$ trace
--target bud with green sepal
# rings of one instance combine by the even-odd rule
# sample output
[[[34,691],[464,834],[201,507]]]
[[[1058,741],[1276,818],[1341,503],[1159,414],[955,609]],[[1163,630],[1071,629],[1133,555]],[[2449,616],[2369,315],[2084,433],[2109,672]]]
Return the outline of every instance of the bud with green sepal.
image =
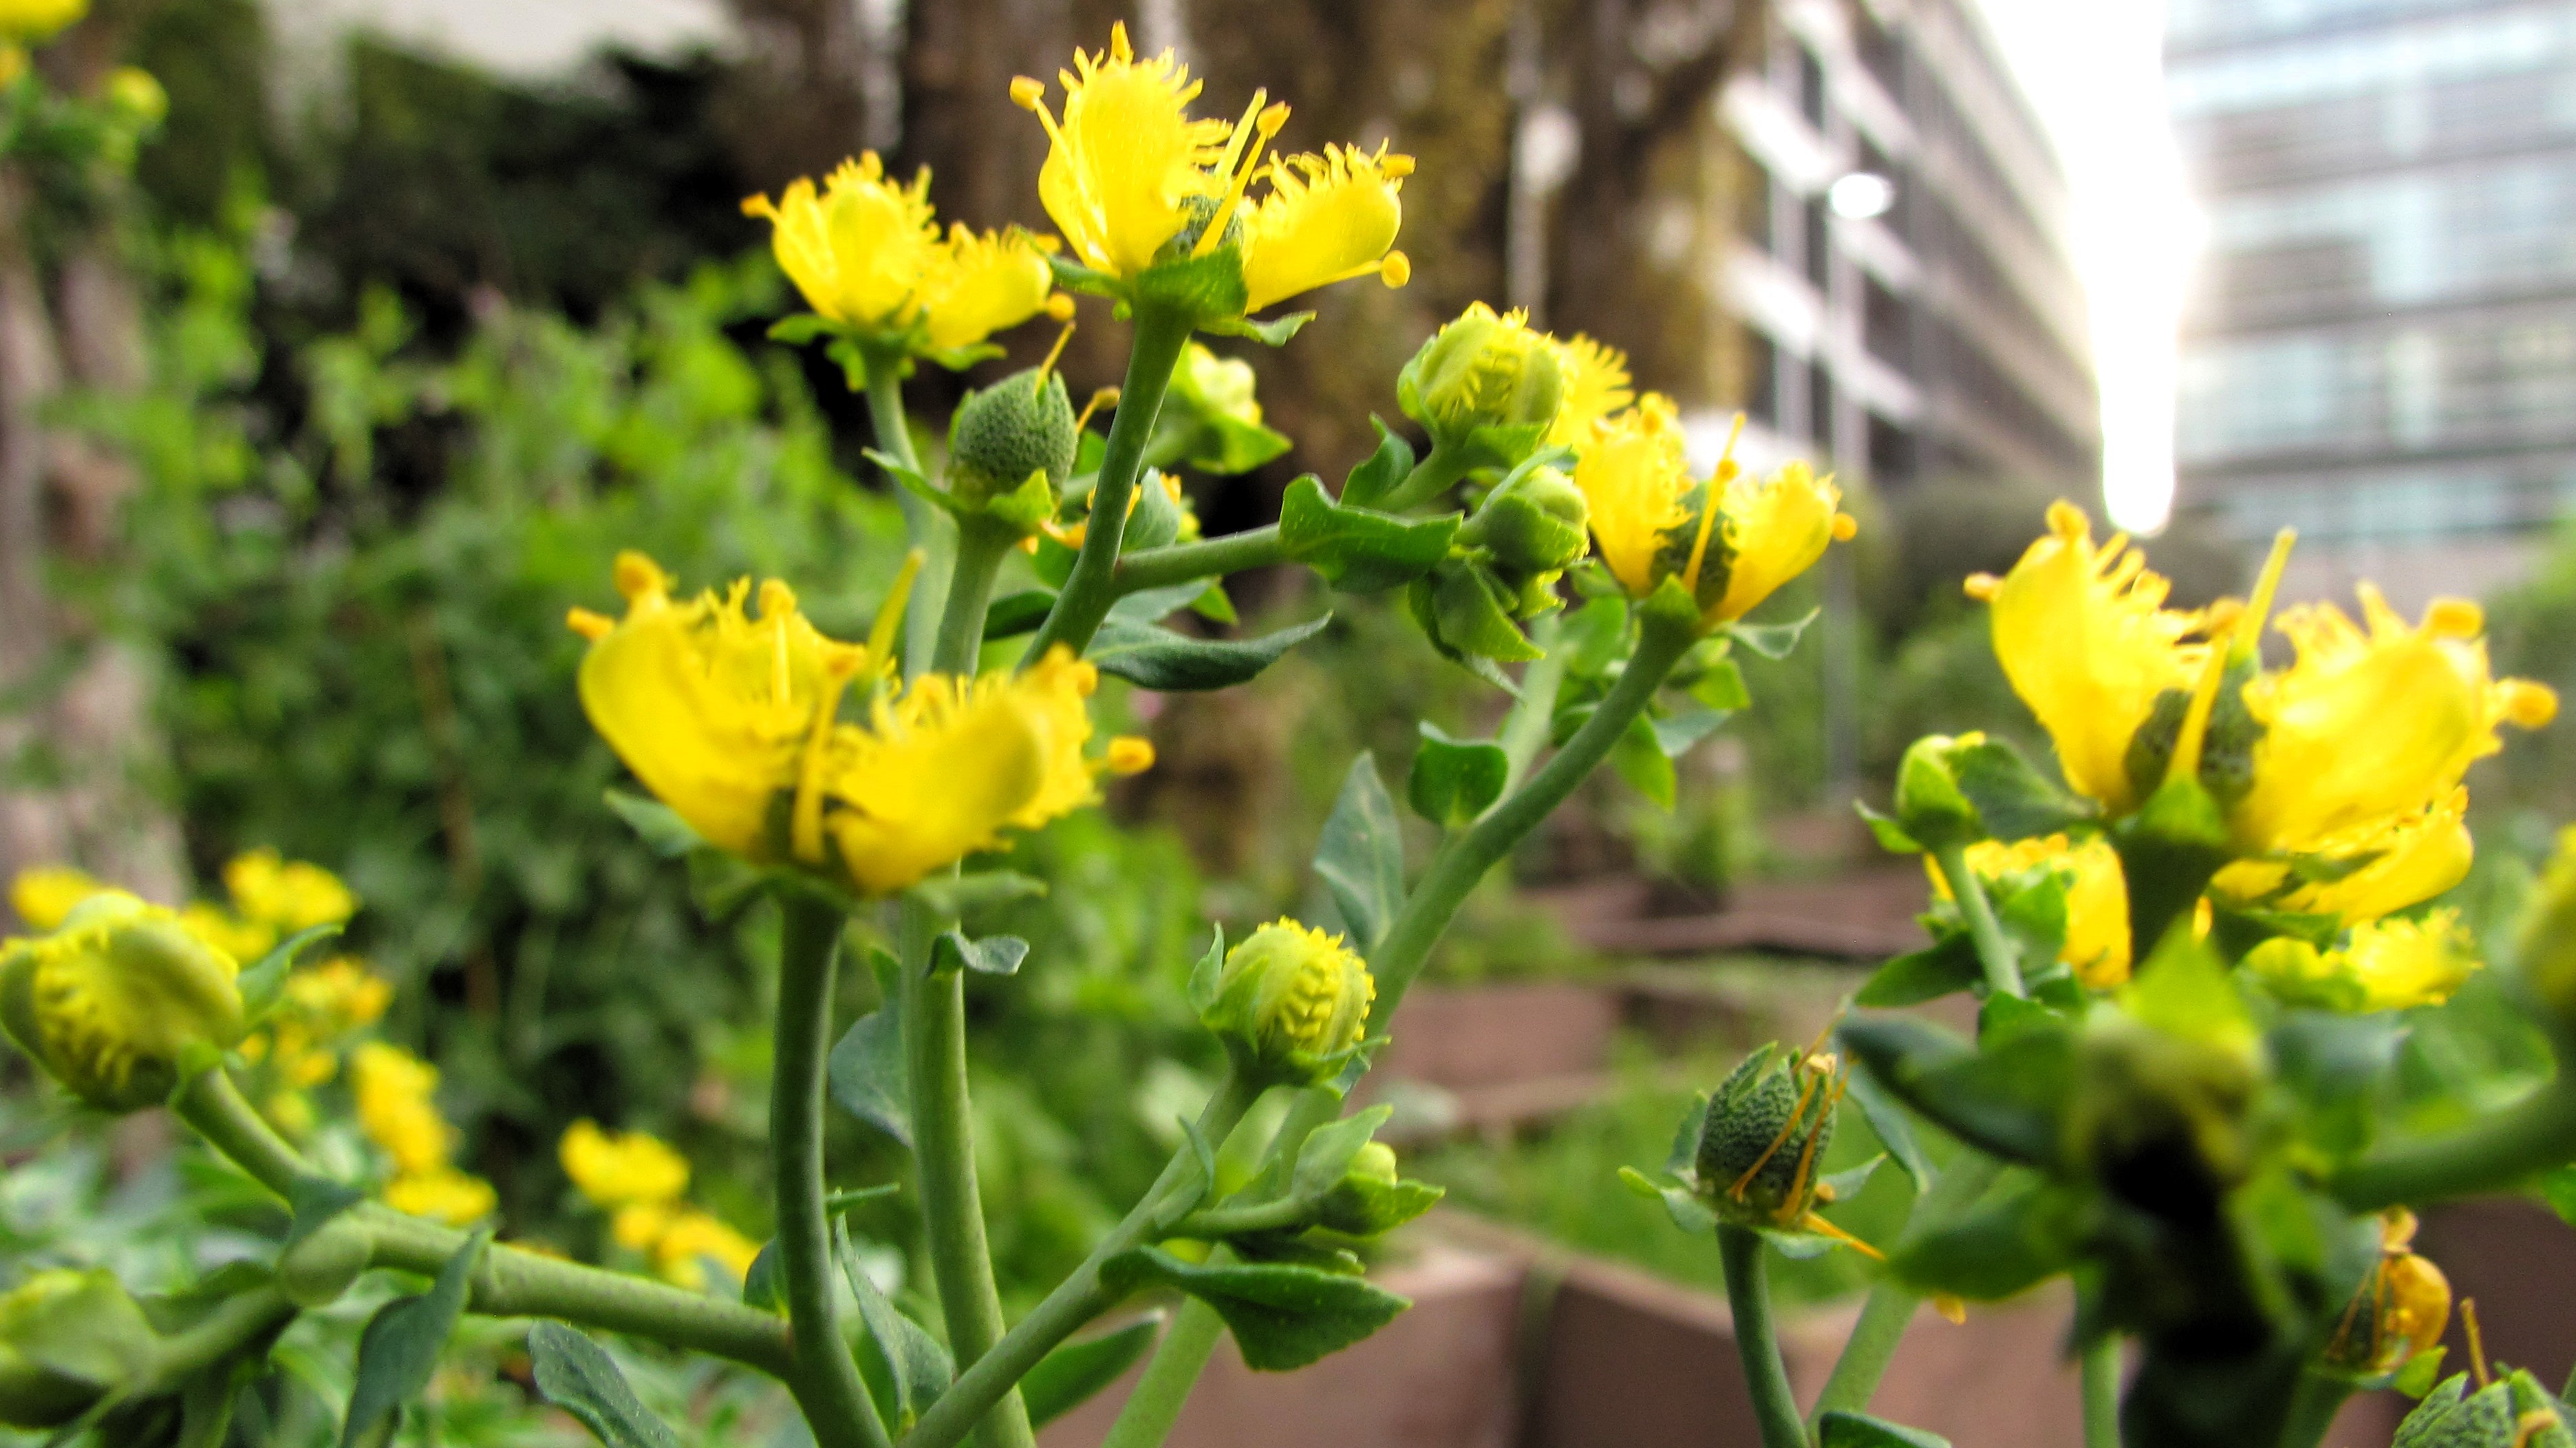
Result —
[[[2473,1393],[2468,1391],[2469,1374],[2455,1374],[2434,1388],[2398,1427],[2394,1441],[2401,1448],[2576,1448],[2576,1414],[2526,1370],[2504,1370]]]
[[[1052,369],[1053,355],[1046,364],[1007,376],[988,388],[969,393],[954,415],[950,433],[949,497],[960,514],[990,517],[1026,537],[1051,518],[1075,464],[1081,429],[1061,374]],[[1057,345],[1059,352],[1072,331],[1069,326]]]
[[[1523,464],[1496,486],[1460,529],[1455,539],[1513,596],[1512,615],[1525,620],[1560,606],[1554,587],[1563,572],[1588,554],[1588,509],[1584,496],[1565,473],[1539,456]]]
[[[1165,469],[1182,466],[1223,477],[1255,470],[1289,450],[1291,439],[1263,424],[1263,411],[1255,395],[1255,375],[1250,365],[1239,359],[1221,357],[1195,340],[1184,347],[1143,457],[1147,466]]]
[[[1549,434],[1565,397],[1566,381],[1558,350],[1546,335],[1528,326],[1521,310],[1498,314],[1479,301],[1428,339],[1403,368],[1396,383],[1400,408],[1431,435],[1434,455],[1446,461],[1449,478],[1479,466],[1508,470],[1529,457]]]
[[[1665,1172],[1679,1186],[1660,1186],[1633,1169],[1623,1168],[1620,1176],[1638,1194],[1662,1197],[1676,1224],[1697,1232],[1725,1224],[1758,1230],[1786,1253],[1807,1257],[1843,1244],[1874,1258],[1882,1254],[1826,1220],[1817,1209],[1860,1190],[1882,1157],[1830,1179],[1821,1170],[1833,1139],[1837,1107],[1849,1077],[1839,1059],[1812,1046],[1802,1050],[1769,1043],[1753,1051],[1679,1126]]]
[[[1228,952],[1219,938],[1193,974],[1189,993],[1203,1023],[1218,1035],[1245,1080],[1266,1085],[1313,1085],[1332,1081],[1360,1051],[1376,987],[1369,970],[1342,938],[1284,918],[1262,927]]]
[[[111,890],[83,901],[51,935],[10,941],[0,952],[0,1025],[49,1074],[79,1097],[107,1111],[125,1112],[164,1102],[186,1073],[237,1043],[247,1028],[236,960],[185,930],[174,912]]]
[[[1903,755],[1897,778],[1894,801],[1896,823],[1910,839],[1926,849],[1939,850],[1963,846],[1985,838],[1987,831],[1976,807],[1961,788],[1957,770],[1960,757],[1984,742],[1984,735],[1974,732],[1958,736],[1930,735],[1917,740]]]
[[[0,1424],[25,1428],[57,1427],[75,1421],[105,1396],[140,1386],[152,1376],[160,1343],[148,1319],[110,1271],[59,1269],[35,1273],[0,1299]]]

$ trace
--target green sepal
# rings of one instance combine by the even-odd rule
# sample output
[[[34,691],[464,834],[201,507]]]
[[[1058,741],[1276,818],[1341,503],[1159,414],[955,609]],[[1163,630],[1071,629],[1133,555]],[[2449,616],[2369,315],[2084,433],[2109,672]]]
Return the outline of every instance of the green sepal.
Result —
[[[1240,316],[1206,318],[1198,323],[1199,329],[1213,334],[1237,336],[1253,339],[1275,348],[1287,344],[1316,314],[1312,310],[1284,314],[1268,320],[1257,320]]]
[[[253,964],[241,969],[235,981],[242,999],[244,1028],[257,1026],[282,997],[287,980],[299,957],[314,946],[337,937],[344,932],[345,922],[330,922],[309,927],[283,940]]]
[[[1049,253],[1047,258],[1056,288],[1071,292],[1101,297],[1124,302],[1131,298],[1127,284],[1115,275],[1097,270],[1072,260],[1059,253]]]
[[[542,1320],[531,1327],[527,1340],[535,1386],[541,1396],[576,1419],[607,1448],[681,1448],[681,1439],[641,1403],[612,1357],[591,1338],[560,1323]]]
[[[1082,1404],[1116,1381],[1156,1343],[1161,1331],[1164,1315],[1157,1310],[1124,1327],[1096,1336],[1063,1343],[1048,1353],[1018,1384],[1032,1427],[1041,1427]]]
[[[1299,1265],[1274,1264],[1195,1265],[1155,1248],[1124,1251],[1101,1266],[1100,1279],[1111,1292],[1123,1294],[1151,1286],[1171,1287],[1200,1299],[1216,1310],[1231,1331],[1246,1365],[1258,1371],[1285,1371],[1307,1365],[1370,1336],[1410,1305],[1409,1300],[1356,1276]]]
[[[1103,622],[1086,657],[1102,671],[1145,688],[1166,692],[1222,689],[1254,679],[1292,647],[1326,628],[1333,616],[1327,615],[1256,638],[1241,640],[1208,640],[1191,637],[1154,625],[1112,617]]]
[[[1313,473],[1292,481],[1284,495],[1279,526],[1282,552],[1290,559],[1306,564],[1340,591],[1363,593],[1392,588],[1422,577],[1446,559],[1462,518],[1456,512],[1429,519],[1409,519],[1330,499]]]
[[[1455,741],[1428,720],[1418,725],[1422,739],[1407,778],[1408,803],[1420,817],[1447,830],[1462,827],[1480,817],[1500,797],[1508,781],[1510,759],[1503,747],[1489,741]]]
[[[1378,446],[1369,457],[1347,474],[1339,501],[1344,507],[1367,508],[1401,484],[1409,475],[1415,463],[1415,455],[1408,441],[1373,414],[1370,420],[1379,437]]]
[[[1639,1197],[1662,1202],[1673,1225],[1689,1235],[1703,1237],[1713,1233],[1719,1222],[1718,1216],[1692,1188],[1657,1183],[1632,1167],[1622,1166],[1619,1170],[1619,1180]]]
[[[2195,780],[2176,778],[2157,790],[2137,812],[2115,823],[2108,832],[2123,867],[2133,939],[2142,946],[2160,940],[2174,920],[2188,918],[2211,879],[2231,856],[2229,836],[2219,803]]]
[[[1055,491],[1045,470],[1034,470],[1016,489],[994,496],[981,510],[982,514],[1010,528],[1015,536],[1024,537],[1037,532],[1041,524],[1054,517],[1057,506]]]
[[[1795,649],[1805,631],[1819,615],[1820,609],[1810,609],[1807,613],[1792,621],[1774,624],[1751,624],[1740,621],[1726,625],[1726,634],[1762,657],[1776,661],[1786,659]],[[1674,580],[1666,580],[1678,590],[1680,585]]]

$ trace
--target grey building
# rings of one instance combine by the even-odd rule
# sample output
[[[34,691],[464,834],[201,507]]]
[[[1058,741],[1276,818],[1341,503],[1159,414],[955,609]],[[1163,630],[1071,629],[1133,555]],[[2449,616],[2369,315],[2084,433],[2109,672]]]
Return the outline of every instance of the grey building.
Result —
[[[2291,591],[2338,594],[2366,574],[2409,603],[2435,592],[2480,592],[2512,577],[2534,549],[2536,532],[2576,496],[2576,4],[2568,0],[2173,0],[2167,38],[2168,94],[2185,161],[2208,217],[2208,245],[2185,321],[2177,403],[2178,506],[2213,512],[2250,541],[2289,525],[2302,533]]]
[[[1725,266],[1731,309],[1749,326],[1744,398],[1753,452],[1824,451],[1844,473],[1866,473],[1882,489],[1943,475],[2040,480],[2089,498],[2099,479],[2100,427],[2082,292],[2068,256],[2065,185],[2055,157],[1980,18],[1964,0],[1777,0],[1765,58],[1726,86],[1721,109],[1740,156],[1738,240]]]

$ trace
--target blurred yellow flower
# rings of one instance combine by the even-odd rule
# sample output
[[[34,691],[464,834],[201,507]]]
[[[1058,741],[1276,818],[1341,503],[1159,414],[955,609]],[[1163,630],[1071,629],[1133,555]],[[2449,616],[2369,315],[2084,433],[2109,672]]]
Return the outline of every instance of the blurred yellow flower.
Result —
[[[320,966],[290,974],[285,984],[285,1003],[327,1034],[342,1033],[370,1025],[381,1019],[391,1000],[393,986],[352,957],[334,957]]]
[[[261,848],[239,855],[225,866],[222,876],[237,912],[247,920],[289,935],[315,926],[345,921],[357,912],[358,900],[334,874],[310,863],[284,861],[275,849]]]
[[[497,1207],[497,1195],[489,1182],[451,1167],[441,1167],[422,1173],[401,1175],[388,1182],[383,1192],[384,1202],[399,1212],[462,1226],[489,1216]]]
[[[89,9],[89,0],[0,0],[0,36],[16,41],[31,42],[47,39],[84,17]]]
[[[433,1100],[439,1077],[438,1069],[401,1048],[373,1040],[359,1045],[350,1058],[352,1087],[361,1130],[394,1162],[397,1176],[427,1176],[448,1166],[457,1136]]]
[[[77,904],[110,888],[85,872],[70,866],[37,866],[20,871],[11,882],[10,908],[28,928],[38,931],[54,931]]]
[[[608,1133],[586,1118],[567,1129],[559,1144],[559,1159],[575,1186],[590,1202],[606,1208],[662,1203],[677,1199],[685,1190],[691,1173],[687,1160],[661,1140],[643,1132]]]
[[[2422,919],[2388,918],[2354,926],[2341,948],[2321,951],[2306,941],[2276,936],[2246,953],[2244,968],[2285,1001],[2347,1012],[2376,1012],[2441,1004],[2481,965],[2455,909],[2429,911]]]
[[[1626,354],[1580,333],[1564,339],[1553,339],[1563,383],[1563,397],[1546,441],[1548,445],[1580,448],[1592,439],[1594,426],[1633,404]]]
[[[2002,581],[1981,574],[1969,580],[1969,592],[1990,602],[1993,647],[2012,686],[2051,735],[2068,784],[2120,815],[2143,801],[2129,774],[2130,744],[2166,691],[2190,692],[2207,655],[2208,643],[2192,641],[2208,624],[2205,614],[2163,609],[2169,582],[2145,569],[2146,558],[2119,534],[2095,548],[2085,514],[2062,500],[2048,508],[2048,534],[2032,544]]]
[[[2042,864],[2058,872],[2066,882],[2067,932],[2059,957],[2087,988],[2108,990],[2128,981],[2132,963],[2127,890],[2118,856],[2105,838],[2095,834],[2076,842],[2059,833],[2010,843],[1987,840],[1966,847],[1966,860],[1973,874],[1990,882]],[[1937,898],[1952,898],[1947,883],[1928,854],[1924,864]]]
[[[2303,848],[2300,853],[2328,866],[2313,879],[2299,879],[2287,860],[2258,858],[2232,862],[2213,881],[2212,892],[2232,903],[2304,913],[2337,915],[2348,925],[2378,918],[2442,894],[2465,878],[2472,864],[2473,844],[2464,820],[2468,793],[2463,785],[2420,813],[2389,815]]]
[[[709,1213],[689,1208],[673,1215],[650,1249],[661,1276],[676,1285],[707,1290],[730,1284],[710,1281],[704,1265],[712,1259],[734,1283],[747,1275],[760,1246]]]
[[[11,940],[0,946],[0,1024],[34,1060],[66,1087],[104,1110],[129,1111],[160,1103],[178,1083],[183,1054],[191,1047],[231,1048],[243,1035],[244,1019],[235,958],[189,935],[173,912],[110,889],[79,903],[52,934]]]
[[[195,937],[243,961],[257,962],[277,944],[278,932],[274,926],[241,918],[219,906],[203,901],[193,901],[180,908],[178,913],[181,926]]]
[[[1345,280],[1376,274],[1392,288],[1409,280],[1409,265],[1402,253],[1390,251],[1401,221],[1401,180],[1413,170],[1413,158],[1330,144],[1323,155],[1299,154],[1272,163],[1266,172],[1272,189],[1251,209],[1242,243],[1247,310],[1257,311],[1292,296]]]
[[[867,152],[835,169],[819,192],[810,178],[791,181],[775,203],[759,194],[743,202],[744,213],[771,221],[773,253],[815,313],[842,327],[902,334],[920,328],[930,348],[968,347],[1047,308],[1053,272],[1038,241],[1019,230],[978,234],[960,224],[941,240],[928,197],[929,171],[922,168],[908,186],[889,181],[877,153]]]
[[[1575,466],[1574,481],[1585,496],[1600,556],[1630,594],[1643,598],[1668,578],[1678,578],[1698,603],[1705,627],[1734,622],[1817,561],[1830,543],[1854,537],[1856,522],[1839,510],[1840,490],[1797,460],[1758,482],[1743,474],[1733,459],[1733,438],[1710,479],[1697,483],[1690,474],[1677,412],[1669,398],[1648,392],[1630,412],[1596,425]]]

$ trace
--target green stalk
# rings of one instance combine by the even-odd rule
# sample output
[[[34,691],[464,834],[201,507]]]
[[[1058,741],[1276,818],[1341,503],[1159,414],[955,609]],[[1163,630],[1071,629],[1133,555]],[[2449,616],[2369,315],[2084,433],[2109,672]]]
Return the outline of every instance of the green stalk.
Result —
[[[1981,883],[1966,863],[1964,846],[1954,845],[1940,847],[1931,852],[1967,922],[1990,992],[2021,998],[2026,992],[2009,943],[2005,939]]]
[[[902,1448],[950,1448],[1055,1346],[1115,1304],[1114,1299],[1099,1283],[1102,1264],[1146,1240],[1167,1197],[1196,1176],[1196,1156],[1184,1146],[1128,1214],[1044,1300],[985,1353],[972,1360],[904,1438]],[[1202,1140],[1222,1141],[1234,1128],[1260,1093],[1229,1070],[1198,1121]]]
[[[544,1317],[643,1337],[733,1361],[784,1379],[794,1375],[796,1359],[785,1325],[769,1313],[657,1282],[494,1243],[484,1254],[472,1280],[468,1309],[489,1316]],[[179,1117],[281,1198],[312,1169],[258,1115],[219,1068],[191,1080],[173,1104]],[[465,1233],[372,1204],[352,1209],[347,1219],[362,1224],[367,1240],[366,1265],[434,1275],[465,1241]]]
[[[1808,1448],[1806,1433],[1777,1343],[1762,1238],[1756,1230],[1728,1223],[1716,1228],[1737,1348],[1765,1448]]]
[[[2412,1206],[2512,1187],[2540,1171],[2565,1163],[2576,1151],[2576,1080],[2564,1074],[2510,1109],[2443,1136],[2384,1147],[2336,1171],[2329,1188],[2352,1211],[2370,1211],[2401,1203]]]
[[[1386,513],[1401,513],[1435,497],[1467,475],[1472,465],[1462,452],[1435,444],[1430,453],[1417,462],[1407,476],[1371,507]]]
[[[293,1317],[298,1310],[274,1284],[264,1284],[227,1299],[194,1324],[157,1342],[154,1350],[151,1379],[159,1390],[174,1390],[193,1375]]]
[[[2121,1379],[2120,1345],[2117,1336],[2108,1336],[2085,1351],[2081,1363],[2081,1386],[2085,1448],[2120,1448],[2119,1418]]]
[[[1277,523],[1234,534],[1145,550],[1120,558],[1115,569],[1113,593],[1117,597],[1200,578],[1213,578],[1286,561]]]
[[[1921,1297],[1885,1275],[1870,1290],[1861,1315],[1835,1363],[1810,1416],[1810,1423],[1827,1411],[1864,1412],[1902,1342]],[[1949,1164],[1919,1201],[1909,1227],[1922,1223],[1938,1224],[1975,1204],[2002,1171],[2000,1160],[1968,1151]]]
[[[1520,679],[1520,693],[1499,730],[1496,741],[1504,748],[1508,762],[1506,793],[1520,785],[1549,737],[1555,703],[1569,664],[1558,644],[1564,615],[1561,610],[1543,615],[1531,623],[1528,636],[1543,656],[1527,665]]]
[[[901,373],[909,358],[902,350],[863,345],[865,397],[878,449],[918,475],[920,467],[901,393]],[[916,596],[925,599],[943,596],[948,590],[948,577],[956,530],[944,514],[899,484],[892,491],[905,522],[908,545],[924,551],[923,575],[916,580]],[[932,610],[916,609],[905,620],[903,645],[904,677],[908,679],[924,671],[934,647]]]
[[[775,1036],[771,1128],[779,1258],[798,1364],[794,1384],[820,1448],[883,1448],[889,1441],[841,1331],[825,1193],[824,1134],[826,1062],[831,1045],[835,975],[843,915],[820,901],[785,895]]]
[[[931,666],[935,672],[971,677],[979,660],[985,621],[996,576],[1004,559],[1017,542],[1015,533],[987,518],[960,522],[957,548],[947,585],[946,603],[941,611]]]
[[[2281,1448],[2319,1448],[2344,1403],[2354,1391],[2351,1383],[2309,1370],[2303,1373],[2292,1397],[2279,1443]],[[2116,1447],[2117,1439],[2106,1440]]]
[[[1141,471],[1143,455],[1173,371],[1193,328],[1189,315],[1142,302],[1136,308],[1129,364],[1093,493],[1084,544],[1051,611],[1028,647],[1023,666],[1042,658],[1057,643],[1082,653],[1115,600],[1116,569],[1129,505]]]
[[[1185,1300],[1106,1437],[1100,1448],[1158,1448],[1169,1435],[1223,1333],[1223,1321],[1213,1309],[1195,1297]]]

